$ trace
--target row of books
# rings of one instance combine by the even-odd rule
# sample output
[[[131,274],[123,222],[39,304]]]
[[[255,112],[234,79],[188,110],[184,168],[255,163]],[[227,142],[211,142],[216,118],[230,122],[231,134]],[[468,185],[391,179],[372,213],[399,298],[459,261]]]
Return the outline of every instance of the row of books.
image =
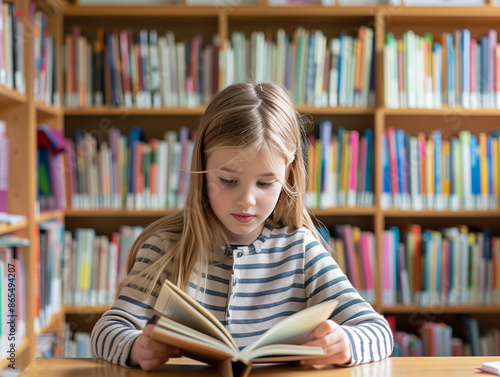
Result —
[[[24,263],[24,259],[25,253],[22,246],[25,243],[13,240],[10,236],[0,236],[0,317],[1,321],[0,326],[0,350],[3,355],[11,355],[12,344],[16,350],[24,339],[26,332],[26,312],[25,301],[26,293]]]
[[[377,272],[377,261],[376,254],[375,237],[373,233],[369,231],[362,231],[359,227],[348,225],[338,225],[333,230],[333,234],[329,239],[329,246],[335,251],[333,255],[339,266],[349,279],[352,284],[364,299],[371,304],[375,303],[375,288]]]
[[[393,108],[441,108],[445,105],[452,107],[460,106],[466,109],[489,108],[500,108],[500,45],[497,40],[497,31],[493,29],[478,39],[471,38],[470,30],[465,29],[442,33],[440,40],[434,40],[433,34],[429,33],[419,36],[411,30],[403,34],[402,38],[397,39],[392,32],[387,33],[384,49],[384,101],[387,106]]]
[[[118,129],[110,129],[109,134],[109,142],[98,140],[89,132],[77,130],[75,134],[75,140],[66,139],[68,185],[72,208],[79,209],[121,208],[134,209],[151,209],[182,208],[187,190],[192,149],[192,142],[189,138],[189,128],[181,127],[178,131],[166,131],[163,139],[152,139],[148,142],[142,129],[137,126],[130,131],[128,136],[121,134]]]
[[[224,86],[239,82],[276,82],[294,93],[294,99],[297,104],[320,107],[353,106],[365,107],[374,105],[374,34],[371,28],[361,26],[354,37],[342,32],[340,36],[329,40],[321,30],[309,30],[298,26],[291,36],[282,29],[278,29],[273,39],[273,32],[254,31],[248,36],[241,32],[232,33],[224,51],[220,50],[219,36],[214,36],[210,44],[204,44],[202,36],[198,34],[190,40],[177,41],[174,33],[170,31],[160,36],[156,30],[141,30],[135,33],[131,30],[109,31],[99,27],[96,40],[92,42],[82,35],[79,26],[75,25],[65,39],[64,51],[65,105],[69,107],[81,107],[109,105],[145,108],[158,107],[195,107],[208,102],[214,93]]]
[[[23,18],[27,16],[22,14],[20,9],[12,2],[6,2],[0,0],[0,84],[10,89],[15,89],[20,93],[25,93],[24,58],[24,46],[25,40],[24,29],[25,27]]]
[[[90,333],[79,331],[72,331],[71,325],[69,323],[65,323],[64,331],[63,336],[62,352],[62,356],[66,358],[86,358],[97,357],[92,350]]]
[[[35,294],[34,303],[34,323],[35,333],[38,334],[43,326],[48,326],[53,315],[59,313],[62,308],[62,293],[63,285],[62,270],[63,266],[62,262],[63,246],[64,224],[57,220],[40,222],[36,230],[37,238],[35,241],[34,264],[35,268],[35,274],[33,279],[35,285],[34,290]]]
[[[373,129],[365,129],[362,133],[356,130],[347,131],[342,125],[334,131],[330,120],[319,121],[317,128],[319,132],[317,136],[312,134],[308,136],[308,185],[306,195],[306,204],[308,208],[324,208],[350,206],[369,207],[373,206]]]
[[[66,208],[66,191],[64,179],[65,167],[65,145],[64,130],[60,129],[55,129],[46,124],[39,124],[37,128],[37,199],[40,210],[52,210],[57,209],[62,210]]]
[[[417,136],[407,134],[404,130],[388,127],[382,135],[383,190],[381,198],[381,208],[411,209],[415,210],[428,209],[443,210],[447,209],[484,210],[498,209],[500,205],[500,131],[494,131],[489,134],[481,132],[476,136],[469,131],[463,131],[445,141],[440,130],[434,131],[427,135],[420,131]]]
[[[441,231],[433,230],[422,230],[419,225],[414,224],[405,229],[394,227],[384,231],[382,237],[382,256],[383,263],[381,271],[381,304],[389,306],[399,303],[426,306],[465,305],[475,304],[482,305],[500,304],[500,237],[492,235],[491,229],[484,229],[477,231],[470,230],[465,226],[445,228]]]
[[[64,287],[63,292],[65,305],[111,305],[114,300],[117,284],[125,275],[124,267],[129,250],[133,242],[142,231],[141,227],[120,226],[119,230],[109,237],[102,235],[97,235],[95,229],[79,228],[73,232],[68,231],[64,232],[64,248],[62,257],[64,269],[63,274]]]
[[[61,106],[60,98],[58,75],[60,68],[58,65],[58,46],[55,42],[54,36],[48,34],[48,17],[41,11],[35,11],[33,18],[33,35],[34,73],[33,79],[34,91],[34,99],[48,105]]]
[[[413,356],[439,356],[443,357],[452,356],[495,356],[500,354],[500,329],[496,328],[492,329],[485,329],[484,334],[481,335],[479,325],[476,319],[461,315],[458,319],[458,323],[454,331],[451,326],[442,322],[425,322],[421,323],[417,331],[418,335],[397,330],[394,334],[394,348],[392,356],[400,356],[404,357]]]

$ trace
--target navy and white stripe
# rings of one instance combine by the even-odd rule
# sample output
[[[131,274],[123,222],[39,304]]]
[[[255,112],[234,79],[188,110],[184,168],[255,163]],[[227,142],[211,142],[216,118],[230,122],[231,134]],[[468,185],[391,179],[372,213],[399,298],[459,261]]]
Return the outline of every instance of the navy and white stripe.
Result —
[[[277,228],[267,223],[261,235],[252,245],[234,246],[224,262],[209,265],[207,277],[203,277],[200,290],[196,289],[197,278],[193,278],[186,292],[212,313],[231,333],[240,349],[249,345],[274,324],[283,318],[308,307],[329,299],[339,299],[339,305],[331,317],[342,326],[350,339],[353,357],[350,365],[380,360],[390,355],[393,347],[392,335],[386,320],[361,298],[332,257],[307,229],[293,230],[286,227]],[[133,342],[153,316],[153,309],[160,287],[159,283],[145,302],[137,302],[134,290],[141,290],[141,287],[125,287],[110,310],[106,312],[93,329],[92,336],[92,345],[96,355],[113,363],[125,366]],[[164,237],[154,236],[149,239],[138,254],[132,270],[139,271],[155,261],[168,246]],[[221,250],[220,261],[224,259],[225,253]],[[164,272],[162,279],[167,278],[168,272]]]

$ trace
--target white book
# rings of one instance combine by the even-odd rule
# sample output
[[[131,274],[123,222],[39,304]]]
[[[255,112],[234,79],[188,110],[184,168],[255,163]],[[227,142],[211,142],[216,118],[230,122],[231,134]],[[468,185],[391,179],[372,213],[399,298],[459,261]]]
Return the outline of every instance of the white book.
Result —
[[[162,106],[162,102],[160,90],[160,84],[159,61],[158,42],[158,38],[156,30],[150,30],[149,33],[149,44],[148,42],[149,50],[150,78],[150,85],[152,100],[152,106],[155,108],[159,108]]]

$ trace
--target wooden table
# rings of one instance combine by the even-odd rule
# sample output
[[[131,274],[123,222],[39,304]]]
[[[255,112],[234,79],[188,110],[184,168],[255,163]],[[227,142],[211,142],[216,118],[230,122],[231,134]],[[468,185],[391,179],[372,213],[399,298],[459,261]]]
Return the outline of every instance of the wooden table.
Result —
[[[500,361],[500,355],[491,357],[411,357],[391,358],[378,362],[348,368],[328,367],[319,368],[307,367],[292,364],[270,365],[255,365],[249,377],[257,376],[264,377],[276,376],[297,377],[324,377],[328,376],[341,377],[389,377],[393,376],[404,377],[414,377],[450,376],[454,377],[469,376],[481,376],[486,377],[492,375],[481,373],[475,369],[485,361]],[[43,358],[37,358],[21,373],[22,377],[155,377],[161,376],[166,377],[220,377],[215,368],[183,358],[179,359],[173,359],[168,363],[152,372],[146,372],[139,369],[131,369],[113,365],[100,359]]]

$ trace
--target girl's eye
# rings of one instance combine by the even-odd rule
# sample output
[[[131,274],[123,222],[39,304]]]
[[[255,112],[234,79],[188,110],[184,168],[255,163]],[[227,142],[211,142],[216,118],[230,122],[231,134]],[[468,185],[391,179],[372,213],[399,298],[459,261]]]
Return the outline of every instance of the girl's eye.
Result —
[[[229,179],[225,179],[221,177],[220,179],[222,183],[229,185],[232,184],[236,183],[236,180]]]
[[[272,181],[270,182],[259,182],[257,183],[258,185],[263,187],[270,186],[276,181]]]

